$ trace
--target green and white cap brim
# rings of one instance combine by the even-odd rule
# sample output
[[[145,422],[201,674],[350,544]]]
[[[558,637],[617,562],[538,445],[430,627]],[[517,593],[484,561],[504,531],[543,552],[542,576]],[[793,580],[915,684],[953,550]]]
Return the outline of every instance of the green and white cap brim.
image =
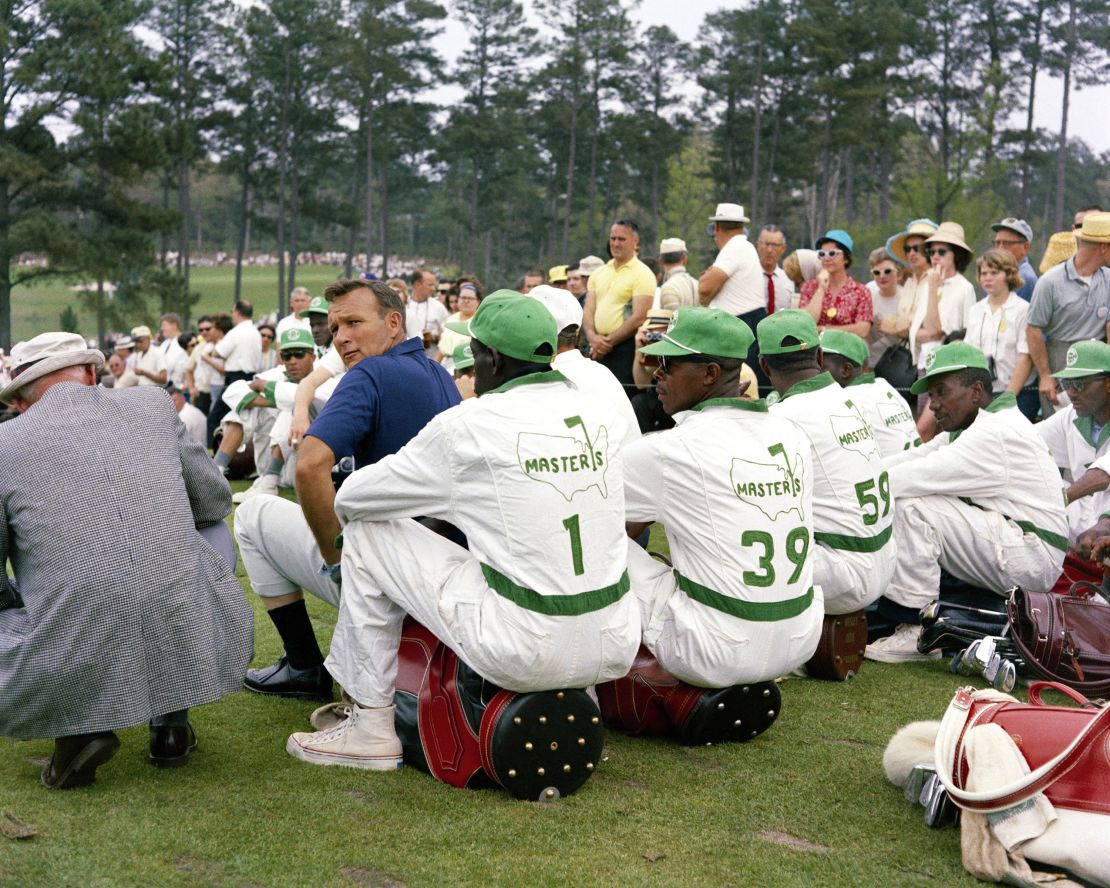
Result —
[[[1074,344],[1066,351],[1065,368],[1051,375],[1058,379],[1079,378],[1110,373],[1110,345],[1098,340],[1084,340]]]

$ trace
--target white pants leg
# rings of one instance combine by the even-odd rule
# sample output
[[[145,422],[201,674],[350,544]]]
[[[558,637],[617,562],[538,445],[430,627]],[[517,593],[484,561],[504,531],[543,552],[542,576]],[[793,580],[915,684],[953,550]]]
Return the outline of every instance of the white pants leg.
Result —
[[[628,569],[633,591],[639,604],[644,643],[666,671],[685,682],[702,687],[723,687],[750,682],[765,681],[789,672],[807,661],[813,654],[819,641],[824,611],[821,589],[815,585],[813,602],[803,613],[789,619],[768,623],[754,623],[721,613],[691,599],[678,588],[674,572],[664,564],[654,559],[633,542],[629,540]]]
[[[1059,575],[1065,554],[1045,545],[1032,534],[1025,534],[1000,514],[968,505],[954,496],[933,495],[925,497],[899,498],[896,502],[895,528],[903,557],[899,559],[886,596],[896,603],[915,608],[923,607],[938,597],[941,568],[962,580],[1003,595],[1007,589],[1015,585],[1031,591],[1048,591]]]
[[[502,687],[519,692],[584,686],[626,675],[640,641],[640,623],[631,594],[610,606],[578,617],[550,617],[526,611],[489,589],[477,560],[469,552],[411,520],[377,522],[350,521],[344,529],[343,564],[343,592],[338,620],[326,664],[332,675],[354,699],[369,707],[392,705],[401,623],[408,612],[483,677]]]
[[[304,590],[333,605],[339,602],[339,587],[327,577],[319,573],[324,561],[298,504],[278,497],[260,496],[249,499],[237,508],[234,520],[234,528],[244,566],[253,589],[261,597],[274,597]]]
[[[855,612],[876,601],[886,588],[894,567],[894,541],[890,540],[882,551],[872,553],[863,553],[834,549],[818,542],[813,548],[814,568],[813,583],[822,589],[824,597],[824,609],[826,614],[837,615]]]

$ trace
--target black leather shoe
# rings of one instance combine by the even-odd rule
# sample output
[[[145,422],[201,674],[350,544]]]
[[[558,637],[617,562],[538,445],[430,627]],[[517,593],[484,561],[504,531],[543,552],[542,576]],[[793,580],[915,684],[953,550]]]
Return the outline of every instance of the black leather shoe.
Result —
[[[267,667],[248,670],[244,681],[245,688],[259,694],[318,700],[324,702],[330,702],[333,698],[331,677],[322,664],[308,669],[296,669],[289,664],[287,656],[283,654],[277,662]]]
[[[94,782],[96,769],[114,756],[121,744],[117,736],[113,731],[56,738],[52,758],[42,773],[41,780],[47,789],[69,789],[88,785]]]
[[[163,725],[150,727],[150,749],[149,762],[156,767],[177,767],[187,763],[191,752],[197,745],[197,736],[191,725],[187,723],[183,725]]]

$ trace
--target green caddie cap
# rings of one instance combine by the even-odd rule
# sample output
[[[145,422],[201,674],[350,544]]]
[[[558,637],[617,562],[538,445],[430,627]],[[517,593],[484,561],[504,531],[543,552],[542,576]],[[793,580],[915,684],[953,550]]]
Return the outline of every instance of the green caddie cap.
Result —
[[[827,329],[821,333],[819,341],[820,346],[825,353],[837,354],[862,367],[866,364],[869,356],[869,348],[865,341],[856,334],[841,330]]]
[[[1065,368],[1053,374],[1053,378],[1075,378],[1110,373],[1110,347],[1107,343],[1096,340],[1085,340],[1073,344],[1066,353]]]
[[[471,347],[468,343],[457,346],[453,351],[452,356],[454,364],[454,370],[458,371],[472,368],[475,362]]]
[[[315,348],[315,342],[310,331],[298,327],[286,329],[281,335],[280,340],[279,351],[283,352],[287,350],[302,349],[306,349],[314,352]]]
[[[819,337],[816,323],[808,312],[794,309],[776,311],[759,322],[756,329],[756,333],[760,355],[771,355],[791,353],[819,347]],[[788,343],[788,338],[796,341]]]
[[[501,289],[484,298],[468,324],[456,322],[446,324],[447,328],[471,337],[507,356],[524,361],[536,363],[550,363],[555,355],[558,332],[554,318],[540,301],[512,290]]]
[[[744,321],[721,310],[699,307],[683,307],[677,311],[662,339],[639,349],[642,354],[659,356],[676,357],[699,354],[725,358],[744,359],[755,337],[750,328]]]
[[[943,375],[965,369],[977,369],[988,370],[988,363],[983,351],[962,341],[955,341],[938,348],[929,354],[926,360],[924,375],[911,385],[910,390],[912,394],[921,394],[927,391],[931,380]]]
[[[309,307],[297,313],[299,318],[307,318],[311,314],[328,314],[329,306],[327,301],[323,296],[312,297]]]

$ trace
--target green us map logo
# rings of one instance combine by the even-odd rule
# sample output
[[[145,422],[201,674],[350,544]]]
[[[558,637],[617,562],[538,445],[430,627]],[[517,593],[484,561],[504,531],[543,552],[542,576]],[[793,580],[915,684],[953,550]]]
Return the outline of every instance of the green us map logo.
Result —
[[[518,435],[517,456],[520,467],[530,479],[553,486],[568,503],[579,493],[584,493],[594,486],[604,499],[608,493],[605,478],[608,466],[608,429],[600,425],[591,435],[580,415],[562,420],[572,434],[562,435],[522,432]]]
[[[771,521],[777,520],[779,516],[793,512],[797,514],[799,520],[805,521],[802,493],[805,485],[805,467],[800,454],[795,454],[792,461],[788,457],[783,446],[780,442],[767,448],[772,460],[766,462],[737,458],[731,460],[730,481],[733,490],[739,499],[757,509]]]

